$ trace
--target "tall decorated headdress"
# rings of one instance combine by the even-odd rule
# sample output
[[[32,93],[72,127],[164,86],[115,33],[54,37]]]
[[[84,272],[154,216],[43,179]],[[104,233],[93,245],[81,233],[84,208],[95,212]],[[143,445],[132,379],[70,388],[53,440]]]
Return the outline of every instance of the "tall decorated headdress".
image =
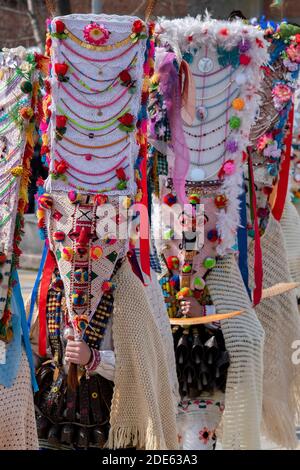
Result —
[[[3,49],[0,53],[0,165],[1,169],[0,180],[0,324],[0,339],[9,342],[13,336],[11,304],[11,298],[14,280],[13,275],[15,270],[18,265],[21,252],[20,245],[24,224],[23,217],[28,201],[27,189],[30,176],[30,164],[34,145],[33,136],[35,128],[35,117],[37,93],[37,83],[35,79],[36,58],[33,54],[29,54],[22,46],[14,49]]]
[[[64,285],[68,310],[76,336],[82,336],[98,305],[103,293],[112,288],[110,280],[117,262],[125,255],[128,249],[127,212],[133,202],[137,201],[143,206],[147,206],[146,168],[147,146],[147,109],[149,78],[152,72],[154,46],[151,38],[152,28],[136,17],[97,15],[72,15],[54,18],[48,25],[47,50],[50,57],[49,74],[45,81],[44,116],[41,127],[43,144],[42,150],[43,158],[49,163],[49,176],[45,185],[45,192],[39,198],[39,225],[48,238],[50,250],[45,264],[52,266],[57,263]],[[141,243],[147,258],[147,238]],[[146,260],[143,267],[146,274],[148,270]],[[41,309],[45,303],[42,298]]]

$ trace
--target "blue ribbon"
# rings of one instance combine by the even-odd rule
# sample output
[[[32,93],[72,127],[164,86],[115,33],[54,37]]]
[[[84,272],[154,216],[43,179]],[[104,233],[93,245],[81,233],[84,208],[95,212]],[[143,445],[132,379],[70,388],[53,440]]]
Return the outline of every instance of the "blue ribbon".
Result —
[[[239,266],[242,277],[247,291],[251,300],[251,292],[249,288],[249,284],[248,261],[248,254],[247,231],[247,220],[246,199],[246,195],[245,188],[239,197],[241,202],[240,207],[240,226],[238,229],[238,237],[239,259]]]
[[[45,242],[42,254],[42,256],[38,272],[32,292],[30,306],[30,310],[27,322],[28,331],[30,331],[30,328],[34,310],[35,305],[38,293],[38,292],[40,281],[44,267],[48,251],[48,246]]]
[[[21,292],[19,279],[18,274],[15,269],[12,275],[14,280],[13,293],[15,300],[20,312],[21,320],[21,324],[24,344],[25,350],[29,364],[30,368],[31,378],[32,385],[34,392],[38,391],[38,387],[35,376],[35,371],[32,352],[31,347],[29,336],[28,328],[26,320],[26,316],[23,299]]]

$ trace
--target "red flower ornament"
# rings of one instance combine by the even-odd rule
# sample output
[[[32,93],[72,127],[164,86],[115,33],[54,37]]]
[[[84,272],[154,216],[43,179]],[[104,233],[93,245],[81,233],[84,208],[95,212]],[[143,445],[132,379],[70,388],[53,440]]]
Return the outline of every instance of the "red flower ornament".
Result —
[[[64,33],[65,28],[65,24],[60,20],[57,20],[55,23],[56,33],[62,34],[63,33]]]
[[[59,128],[65,128],[66,126],[67,121],[67,117],[63,115],[57,115],[56,118],[56,127]]]
[[[243,65],[248,65],[251,61],[251,57],[245,54],[241,54],[240,57],[240,64]]]
[[[68,166],[67,162],[63,161],[59,161],[55,160],[54,163],[55,170],[54,168],[54,170],[55,174],[60,175],[64,174],[68,168]]]

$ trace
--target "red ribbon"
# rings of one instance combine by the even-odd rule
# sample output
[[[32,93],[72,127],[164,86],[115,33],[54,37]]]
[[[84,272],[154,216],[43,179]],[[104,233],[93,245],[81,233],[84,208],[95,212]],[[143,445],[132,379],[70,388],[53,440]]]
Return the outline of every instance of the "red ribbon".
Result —
[[[293,104],[289,112],[288,121],[288,130],[285,136],[284,142],[285,148],[284,157],[281,163],[280,168],[277,187],[276,196],[272,211],[273,216],[278,222],[281,219],[285,204],[288,187],[289,176],[291,155],[293,131],[294,108]]]
[[[262,294],[263,274],[262,258],[262,254],[259,229],[257,213],[257,208],[255,187],[254,180],[253,167],[252,162],[250,154],[248,158],[249,179],[249,183],[251,186],[251,192],[250,190],[251,198],[252,214],[253,218],[252,222],[254,225],[254,280],[255,286],[253,290],[253,306],[256,306],[260,302]]]
[[[140,228],[140,232],[142,235],[140,238],[140,259],[142,272],[150,278],[150,255],[149,232],[149,220],[146,216],[146,211],[148,214],[148,199],[147,176],[147,160],[146,156],[147,148],[145,144],[145,152],[142,160],[140,169],[141,173],[141,182],[142,198],[141,203],[146,210],[140,215],[140,224],[145,224],[145,226]],[[147,237],[143,236],[146,232],[148,235]]]
[[[47,335],[46,326],[46,312],[47,300],[48,292],[52,277],[53,272],[56,266],[56,261],[53,253],[49,249],[47,256],[44,267],[43,274],[41,281],[40,287],[39,308],[39,353],[41,357],[46,356],[46,339]]]

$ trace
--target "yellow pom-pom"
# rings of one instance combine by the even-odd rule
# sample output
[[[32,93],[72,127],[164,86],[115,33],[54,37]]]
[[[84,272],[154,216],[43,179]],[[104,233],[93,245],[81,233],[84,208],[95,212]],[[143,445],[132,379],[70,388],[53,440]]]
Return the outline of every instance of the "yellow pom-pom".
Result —
[[[243,99],[241,98],[235,98],[232,102],[232,106],[235,110],[240,111],[244,109],[245,103]]]
[[[66,261],[71,261],[73,257],[74,253],[73,249],[70,247],[64,247],[61,252],[61,254],[62,258]]]
[[[139,189],[135,197],[135,201],[138,203],[141,202],[143,195],[142,190]]]
[[[42,135],[42,141],[43,145],[47,146],[49,142],[48,136],[46,133]]]
[[[154,73],[152,77],[151,78],[151,83],[153,84],[157,84],[159,81],[159,77],[158,73]]]
[[[16,167],[11,169],[10,171],[13,176],[21,176],[23,172],[23,170],[22,166],[16,166]]]
[[[129,209],[131,207],[132,203],[132,198],[128,196],[126,196],[123,200],[122,204],[124,209]]]
[[[93,260],[97,260],[101,257],[103,253],[103,248],[102,250],[101,246],[97,245],[98,246],[93,246],[90,251],[90,255]]]

